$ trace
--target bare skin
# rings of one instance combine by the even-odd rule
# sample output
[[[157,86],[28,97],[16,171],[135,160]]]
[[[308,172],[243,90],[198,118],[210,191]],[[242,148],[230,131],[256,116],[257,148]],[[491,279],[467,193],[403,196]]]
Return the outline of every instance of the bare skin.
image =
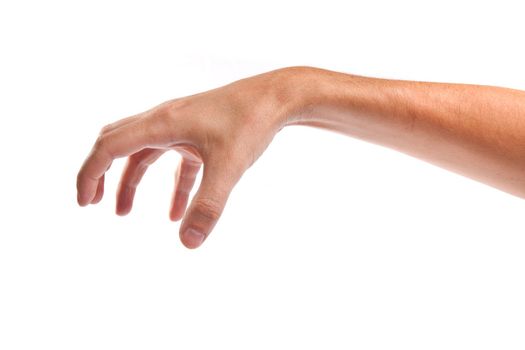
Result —
[[[117,121],[104,127],[77,176],[78,202],[80,206],[99,203],[104,193],[104,175],[116,158],[128,157],[117,192],[116,214],[124,215],[130,212],[136,188],[148,167],[167,150],[176,150],[183,156],[175,177],[175,186],[169,216],[172,221],[183,219],[180,228],[180,239],[187,248],[199,247],[213,229],[221,215],[230,193],[243,174],[262,154],[278,131],[286,126],[299,124],[327,129],[390,147],[525,199],[525,91],[489,86],[391,80],[359,76],[312,67],[288,67],[249,77],[209,91],[168,101],[140,114]],[[188,207],[189,194],[202,165],[203,178]]]

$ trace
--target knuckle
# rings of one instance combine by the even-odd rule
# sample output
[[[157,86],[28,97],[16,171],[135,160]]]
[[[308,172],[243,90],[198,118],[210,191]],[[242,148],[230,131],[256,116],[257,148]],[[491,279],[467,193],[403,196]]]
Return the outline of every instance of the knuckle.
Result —
[[[104,126],[100,129],[99,135],[103,135],[106,134],[112,129],[113,125],[114,124],[108,124]]]
[[[150,115],[150,118],[157,123],[161,124],[165,125],[163,124],[169,123],[173,114],[173,110],[168,103],[165,103],[160,105],[153,109]]]
[[[172,140],[171,133],[174,128],[174,126],[171,120],[170,116],[166,111],[166,106],[160,106],[148,114],[147,118],[144,119],[141,126],[146,132],[149,138],[148,142],[153,143],[164,143]]]
[[[171,115],[175,115],[179,114],[185,110],[187,108],[191,106],[191,99],[185,98],[175,98],[177,99],[169,100],[161,106],[165,107],[167,113]]]
[[[197,213],[208,219],[212,221],[217,221],[222,213],[222,207],[217,200],[209,198],[200,198],[196,200],[195,205],[195,209]]]
[[[191,191],[190,189],[178,186],[180,187],[176,188],[176,194],[178,195],[185,196],[187,198],[189,195]]]
[[[108,138],[107,134],[102,134],[97,137],[94,147],[94,149],[96,152],[100,152],[105,154],[111,157],[110,153],[109,155],[108,144]]]
[[[95,148],[98,150],[103,148],[106,147],[107,143],[107,136],[104,134],[100,134],[97,138],[95,144]]]

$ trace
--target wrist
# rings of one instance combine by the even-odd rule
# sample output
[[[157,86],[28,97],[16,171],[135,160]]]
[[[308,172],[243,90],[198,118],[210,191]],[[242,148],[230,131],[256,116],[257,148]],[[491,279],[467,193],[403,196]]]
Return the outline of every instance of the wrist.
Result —
[[[280,76],[278,85],[279,99],[284,107],[284,112],[281,121],[283,127],[289,125],[310,125],[321,126],[325,123],[330,123],[331,114],[330,110],[337,109],[339,105],[343,104],[348,105],[355,101],[357,96],[355,86],[357,80],[366,78],[314,67],[302,66],[293,66],[284,68],[279,71]]]
[[[345,73],[320,68],[299,66],[284,68],[286,78],[285,95],[289,101],[283,126],[294,125],[305,125],[328,129],[353,135],[358,137],[365,136],[370,133],[372,124],[377,124],[380,129],[384,121],[379,116],[385,113],[384,109],[392,105],[391,98],[397,94],[386,87],[385,79],[379,79]]]
[[[276,77],[274,84],[276,93],[275,94],[278,104],[283,107],[279,120],[281,127],[296,124],[301,120],[308,119],[317,98],[319,98],[319,87],[321,75],[319,69],[306,66],[292,66],[280,69],[274,72]]]
[[[365,88],[371,84],[372,78],[365,77],[308,66],[291,66],[272,71],[265,74],[267,96],[272,96],[269,100],[271,105],[278,107],[274,121],[279,129],[289,125],[308,125],[327,128],[339,128],[342,121],[347,122],[348,117],[353,115],[352,111],[354,111],[367,102],[366,96],[370,95]]]

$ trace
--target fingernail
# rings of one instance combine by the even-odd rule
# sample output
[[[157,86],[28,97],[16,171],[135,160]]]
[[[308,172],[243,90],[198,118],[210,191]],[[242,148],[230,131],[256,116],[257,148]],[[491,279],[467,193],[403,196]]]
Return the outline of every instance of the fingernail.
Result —
[[[200,246],[204,240],[206,236],[202,233],[191,228],[189,228],[183,233],[184,243],[188,248],[196,248]]]

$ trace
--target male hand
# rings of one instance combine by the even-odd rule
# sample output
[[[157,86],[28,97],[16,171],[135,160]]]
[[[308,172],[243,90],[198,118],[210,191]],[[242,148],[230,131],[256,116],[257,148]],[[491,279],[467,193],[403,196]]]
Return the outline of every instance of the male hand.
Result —
[[[116,211],[117,215],[127,215],[131,209],[136,188],[149,166],[168,150],[174,150],[180,153],[182,158],[175,176],[175,185],[169,214],[170,220],[177,221],[184,217],[180,227],[180,239],[187,248],[199,247],[213,229],[223,211],[230,192],[243,174],[265,150],[274,136],[284,125],[291,106],[286,83],[289,75],[285,68],[237,81],[228,85],[201,93],[168,101],[140,114],[119,120],[103,127],[89,155],[82,165],[77,178],[78,202],[80,206],[97,203],[102,199],[104,190],[104,175],[116,158],[128,157],[117,191]],[[199,188],[187,209],[188,197],[202,164],[204,173]]]

